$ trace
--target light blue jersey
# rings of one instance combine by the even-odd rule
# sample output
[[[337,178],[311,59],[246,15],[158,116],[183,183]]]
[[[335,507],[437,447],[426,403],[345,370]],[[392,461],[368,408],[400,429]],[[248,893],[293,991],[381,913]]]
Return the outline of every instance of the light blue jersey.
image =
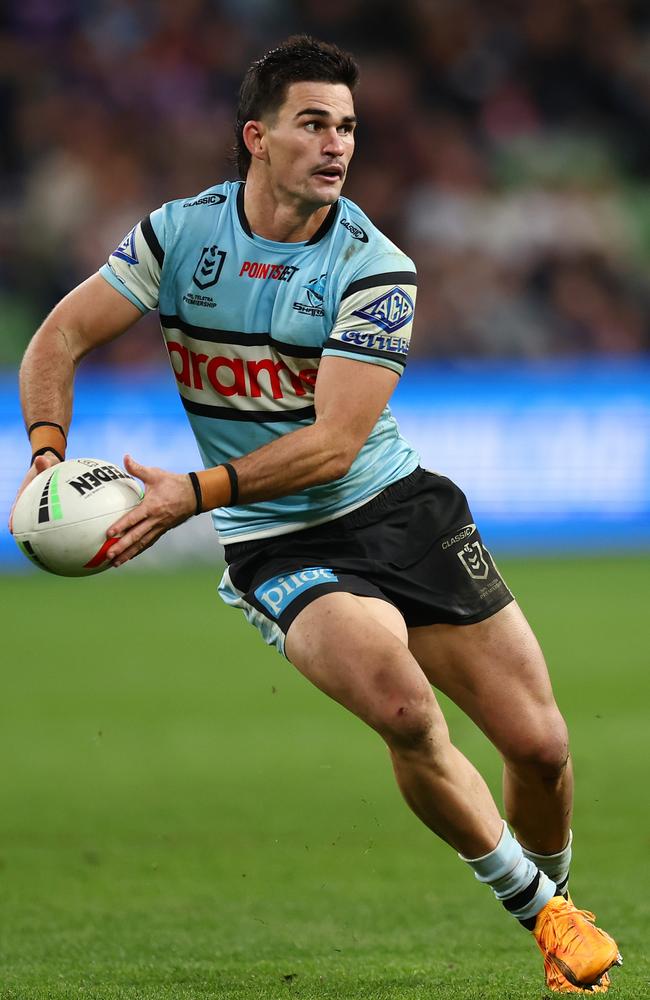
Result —
[[[144,312],[158,307],[163,334],[181,398],[207,468],[250,452],[315,420],[314,389],[321,358],[332,355],[383,366],[402,373],[411,335],[417,278],[412,261],[384,236],[355,204],[343,198],[333,205],[322,226],[309,241],[297,243],[272,242],[252,234],[244,213],[244,184],[226,182],[190,199],[169,202],[134,227],[99,272],[108,282]],[[385,408],[347,474],[334,482],[311,487],[295,495],[213,511],[214,522],[223,543],[273,536],[319,524],[357,508],[395,481],[411,473],[418,463],[418,455],[401,436],[389,408]]]

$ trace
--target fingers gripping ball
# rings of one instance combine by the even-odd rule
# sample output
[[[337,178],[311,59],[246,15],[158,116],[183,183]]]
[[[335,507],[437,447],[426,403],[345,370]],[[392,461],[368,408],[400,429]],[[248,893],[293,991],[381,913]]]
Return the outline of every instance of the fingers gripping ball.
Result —
[[[27,487],[18,499],[13,516],[13,536],[24,554],[41,569],[61,576],[83,576],[96,574],[110,567],[107,552],[117,539],[106,540],[106,532],[108,527],[140,502],[144,494],[141,485],[120,467],[105,461],[84,458],[65,461],[41,472]]]

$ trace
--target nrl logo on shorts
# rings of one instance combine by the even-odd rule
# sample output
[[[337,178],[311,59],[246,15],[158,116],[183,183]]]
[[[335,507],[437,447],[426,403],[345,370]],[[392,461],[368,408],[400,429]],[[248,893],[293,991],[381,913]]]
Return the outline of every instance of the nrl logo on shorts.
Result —
[[[464,546],[462,550],[457,553],[459,559],[471,577],[477,580],[485,580],[489,573],[490,568],[485,556],[486,555],[481,544],[478,540]]]
[[[226,255],[225,251],[220,250],[214,245],[209,247],[204,247],[201,254],[192,279],[194,283],[199,289],[203,290],[214,285],[218,282]]]
[[[414,310],[414,303],[408,294],[397,285],[362,308],[354,311],[353,315],[370,321],[388,333],[393,333],[407,324],[412,318]]]

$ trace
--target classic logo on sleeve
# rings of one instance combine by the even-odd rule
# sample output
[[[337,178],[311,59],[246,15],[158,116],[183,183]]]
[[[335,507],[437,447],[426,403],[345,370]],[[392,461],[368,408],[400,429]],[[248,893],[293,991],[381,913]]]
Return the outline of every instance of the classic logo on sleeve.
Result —
[[[364,230],[347,219],[342,219],[340,223],[343,227],[347,229],[353,239],[355,239],[363,243],[368,243],[368,236]]]
[[[137,265],[139,261],[136,251],[135,244],[136,231],[137,225],[132,229],[113,252],[112,256],[117,257],[130,265]]]
[[[196,198],[196,199],[187,201],[183,203],[183,208],[207,205],[220,205],[226,201],[226,196],[219,194],[212,194]]]
[[[372,322],[388,333],[394,333],[411,321],[414,313],[414,303],[408,294],[398,286],[394,287],[362,308],[354,311],[353,315]]]

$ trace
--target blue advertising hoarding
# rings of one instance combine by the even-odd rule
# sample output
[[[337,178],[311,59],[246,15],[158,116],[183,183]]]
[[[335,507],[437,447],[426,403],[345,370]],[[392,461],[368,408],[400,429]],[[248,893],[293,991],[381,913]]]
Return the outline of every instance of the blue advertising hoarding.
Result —
[[[456,362],[443,365],[410,365],[396,392],[392,406],[403,433],[420,452],[423,465],[454,479],[464,489],[486,542],[496,554],[650,549],[650,360],[606,360],[521,363]],[[180,471],[201,467],[198,453],[175,388],[173,375],[167,369],[128,377],[89,367],[78,375],[68,454],[120,462],[126,450],[141,462]],[[0,374],[0,564],[5,568],[28,567],[5,527],[9,510],[29,455],[21,417],[15,372]],[[173,544],[160,543],[169,558],[206,558],[205,533],[189,523],[174,532]],[[208,546],[209,559],[219,553]]]

